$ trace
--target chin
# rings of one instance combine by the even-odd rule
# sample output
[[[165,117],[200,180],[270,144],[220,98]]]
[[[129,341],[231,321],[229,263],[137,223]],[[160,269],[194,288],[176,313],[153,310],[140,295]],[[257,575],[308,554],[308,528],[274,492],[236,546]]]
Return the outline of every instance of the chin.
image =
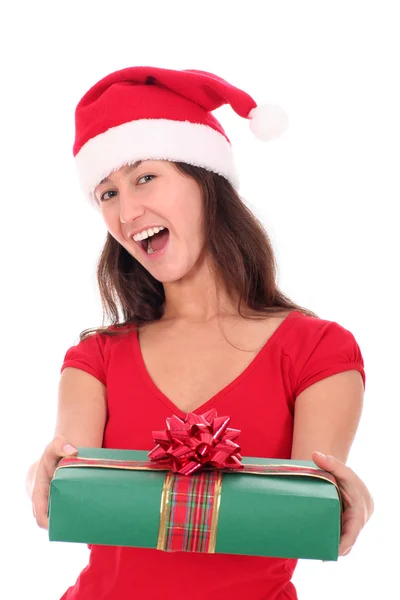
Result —
[[[171,283],[180,281],[187,277],[188,275],[193,274],[193,269],[194,265],[160,265],[153,268],[148,268],[144,265],[143,265],[149,272],[154,278],[163,284]]]
[[[176,282],[181,280],[184,279],[187,274],[187,272],[180,273],[176,272],[166,273],[167,272],[159,273],[154,273],[149,271],[153,277],[161,283],[164,284]]]

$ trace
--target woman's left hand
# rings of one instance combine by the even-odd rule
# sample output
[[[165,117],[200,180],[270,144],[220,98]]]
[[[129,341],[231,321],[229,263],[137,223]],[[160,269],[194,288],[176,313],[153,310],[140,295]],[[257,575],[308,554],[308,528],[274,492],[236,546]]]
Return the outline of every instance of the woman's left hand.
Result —
[[[331,473],[335,478],[340,488],[342,495],[345,507],[342,517],[342,531],[339,549],[339,556],[347,555],[351,550],[358,537],[360,532],[371,516],[374,510],[374,504],[373,499],[367,488],[363,482],[355,473],[352,469],[348,467],[336,457],[330,455],[326,456],[316,451],[312,453],[312,459],[318,467]]]

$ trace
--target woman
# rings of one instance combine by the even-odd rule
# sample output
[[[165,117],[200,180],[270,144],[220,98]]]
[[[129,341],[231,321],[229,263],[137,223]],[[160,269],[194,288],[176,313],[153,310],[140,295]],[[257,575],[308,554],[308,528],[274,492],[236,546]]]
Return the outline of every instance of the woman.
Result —
[[[348,553],[373,509],[373,501],[363,482],[345,464],[361,414],[365,380],[363,358],[353,335],[335,322],[327,321],[291,302],[277,287],[274,253],[266,231],[242,202],[236,190],[238,182],[228,138],[211,111],[228,102],[240,116],[251,119],[252,132],[266,140],[278,135],[285,125],[285,118],[275,107],[258,107],[249,95],[212,74],[199,71],[179,71],[137,66],[112,73],[93,86],[77,105],[74,153],[82,189],[104,220],[109,234],[98,265],[98,278],[104,311],[112,325],[82,332],[79,343],[68,350],[62,367],[56,435],[28,476],[35,474],[31,496],[37,523],[45,529],[49,484],[60,457],[76,453],[76,446],[150,450],[153,445],[152,430],[165,428],[165,417],[216,408],[219,415],[231,415],[231,426],[242,430],[240,441],[243,455],[313,460],[336,477],[346,502],[340,554]],[[62,600],[192,598],[256,600],[297,598],[291,579],[297,561],[275,558],[161,551],[137,548],[92,546],[89,564]]]

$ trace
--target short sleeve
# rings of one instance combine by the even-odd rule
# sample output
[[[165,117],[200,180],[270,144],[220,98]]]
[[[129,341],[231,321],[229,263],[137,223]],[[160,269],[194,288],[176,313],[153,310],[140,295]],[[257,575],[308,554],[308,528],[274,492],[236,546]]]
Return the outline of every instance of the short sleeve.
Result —
[[[299,349],[296,359],[292,361],[294,372],[294,392],[295,398],[305,389],[318,381],[335,374],[350,370],[358,370],[362,377],[364,388],[366,380],[363,357],[359,346],[353,334],[349,331],[335,322],[326,321],[323,326],[318,328],[312,335],[304,336],[304,340],[299,340]]]
[[[100,334],[97,333],[90,336],[81,341],[76,345],[69,348],[65,354],[64,361],[61,368],[61,372],[67,367],[72,367],[84,370],[96,378],[106,386],[106,373],[105,366],[103,345]]]

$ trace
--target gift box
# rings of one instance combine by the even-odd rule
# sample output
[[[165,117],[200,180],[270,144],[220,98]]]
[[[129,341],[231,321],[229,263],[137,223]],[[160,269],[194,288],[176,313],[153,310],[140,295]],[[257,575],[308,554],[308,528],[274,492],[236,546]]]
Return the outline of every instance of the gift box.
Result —
[[[61,460],[51,482],[49,500],[49,540],[56,541],[149,548],[167,551],[184,551],[311,559],[335,561],[338,557],[343,505],[339,488],[333,476],[317,467],[313,461],[241,457],[240,468],[227,467],[219,468],[205,466],[188,475],[173,471],[165,461],[156,462],[149,460],[149,454],[143,451],[90,448],[78,448],[78,456]],[[200,450],[204,454],[204,443]]]

